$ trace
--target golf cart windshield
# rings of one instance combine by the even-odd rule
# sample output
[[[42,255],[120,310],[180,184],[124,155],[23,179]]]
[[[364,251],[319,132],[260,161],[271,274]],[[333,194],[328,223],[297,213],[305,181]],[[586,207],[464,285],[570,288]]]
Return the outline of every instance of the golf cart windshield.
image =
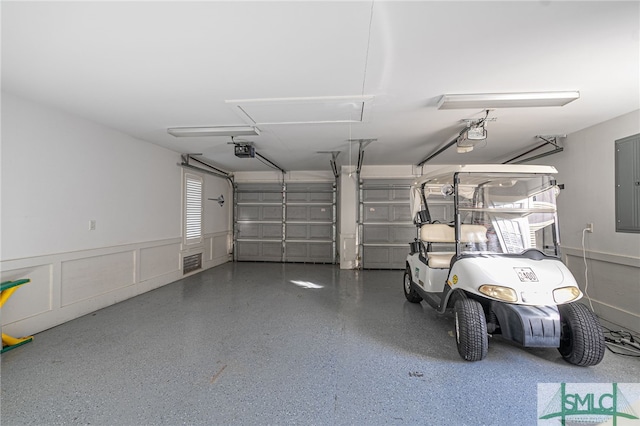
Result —
[[[557,188],[554,181],[548,176],[479,176],[471,174],[460,174],[458,188],[458,212],[461,224],[483,225],[487,230],[486,243],[463,244],[460,252],[520,253],[528,249],[534,248],[549,254],[556,254],[557,237],[556,230],[557,217],[556,210],[556,202]]]
[[[532,173],[506,173],[466,172],[458,171],[446,179],[442,177],[424,181],[417,187],[420,197],[420,209],[427,211],[428,223],[447,223],[456,227],[457,253],[518,254],[530,249],[536,249],[548,255],[558,255],[558,240],[556,202],[558,191],[553,175]],[[465,231],[470,229],[479,237],[465,239]],[[414,204],[418,201],[414,194]],[[470,227],[464,225],[480,225]]]

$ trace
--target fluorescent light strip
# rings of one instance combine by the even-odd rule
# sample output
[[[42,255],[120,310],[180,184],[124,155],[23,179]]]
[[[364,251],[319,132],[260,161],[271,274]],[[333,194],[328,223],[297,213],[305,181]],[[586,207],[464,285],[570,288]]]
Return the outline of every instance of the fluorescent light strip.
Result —
[[[167,129],[167,132],[175,137],[193,137],[216,136],[256,136],[260,134],[259,129],[252,126],[215,126],[213,127],[180,127]]]
[[[534,92],[512,93],[478,94],[446,94],[442,96],[438,104],[438,109],[474,109],[497,108],[539,107],[563,106],[581,97],[578,91],[565,91],[563,92]]]

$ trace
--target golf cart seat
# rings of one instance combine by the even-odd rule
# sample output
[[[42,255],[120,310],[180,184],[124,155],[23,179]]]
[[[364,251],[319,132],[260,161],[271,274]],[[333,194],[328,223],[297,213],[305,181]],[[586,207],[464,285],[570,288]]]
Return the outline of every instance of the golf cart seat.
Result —
[[[423,242],[427,244],[427,263],[430,268],[449,268],[452,258],[456,252],[440,251],[430,251],[431,243],[455,243],[455,231],[454,227],[444,224],[435,223],[437,224],[422,224],[420,231],[420,237]],[[487,228],[481,225],[461,224],[461,234],[460,238],[462,243],[485,243],[487,240]]]

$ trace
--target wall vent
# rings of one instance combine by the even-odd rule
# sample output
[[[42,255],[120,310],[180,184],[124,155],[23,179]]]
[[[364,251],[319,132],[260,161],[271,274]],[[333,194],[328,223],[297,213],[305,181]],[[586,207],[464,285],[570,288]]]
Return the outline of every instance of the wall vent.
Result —
[[[183,257],[183,274],[187,274],[194,271],[202,268],[202,253],[195,254]]]

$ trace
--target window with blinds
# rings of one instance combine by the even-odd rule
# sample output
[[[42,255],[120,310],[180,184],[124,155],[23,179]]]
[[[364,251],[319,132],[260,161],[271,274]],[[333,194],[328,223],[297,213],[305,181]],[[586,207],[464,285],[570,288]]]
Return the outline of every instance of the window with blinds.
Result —
[[[202,238],[202,178],[198,176],[189,174],[185,174],[185,244],[201,243]]]

